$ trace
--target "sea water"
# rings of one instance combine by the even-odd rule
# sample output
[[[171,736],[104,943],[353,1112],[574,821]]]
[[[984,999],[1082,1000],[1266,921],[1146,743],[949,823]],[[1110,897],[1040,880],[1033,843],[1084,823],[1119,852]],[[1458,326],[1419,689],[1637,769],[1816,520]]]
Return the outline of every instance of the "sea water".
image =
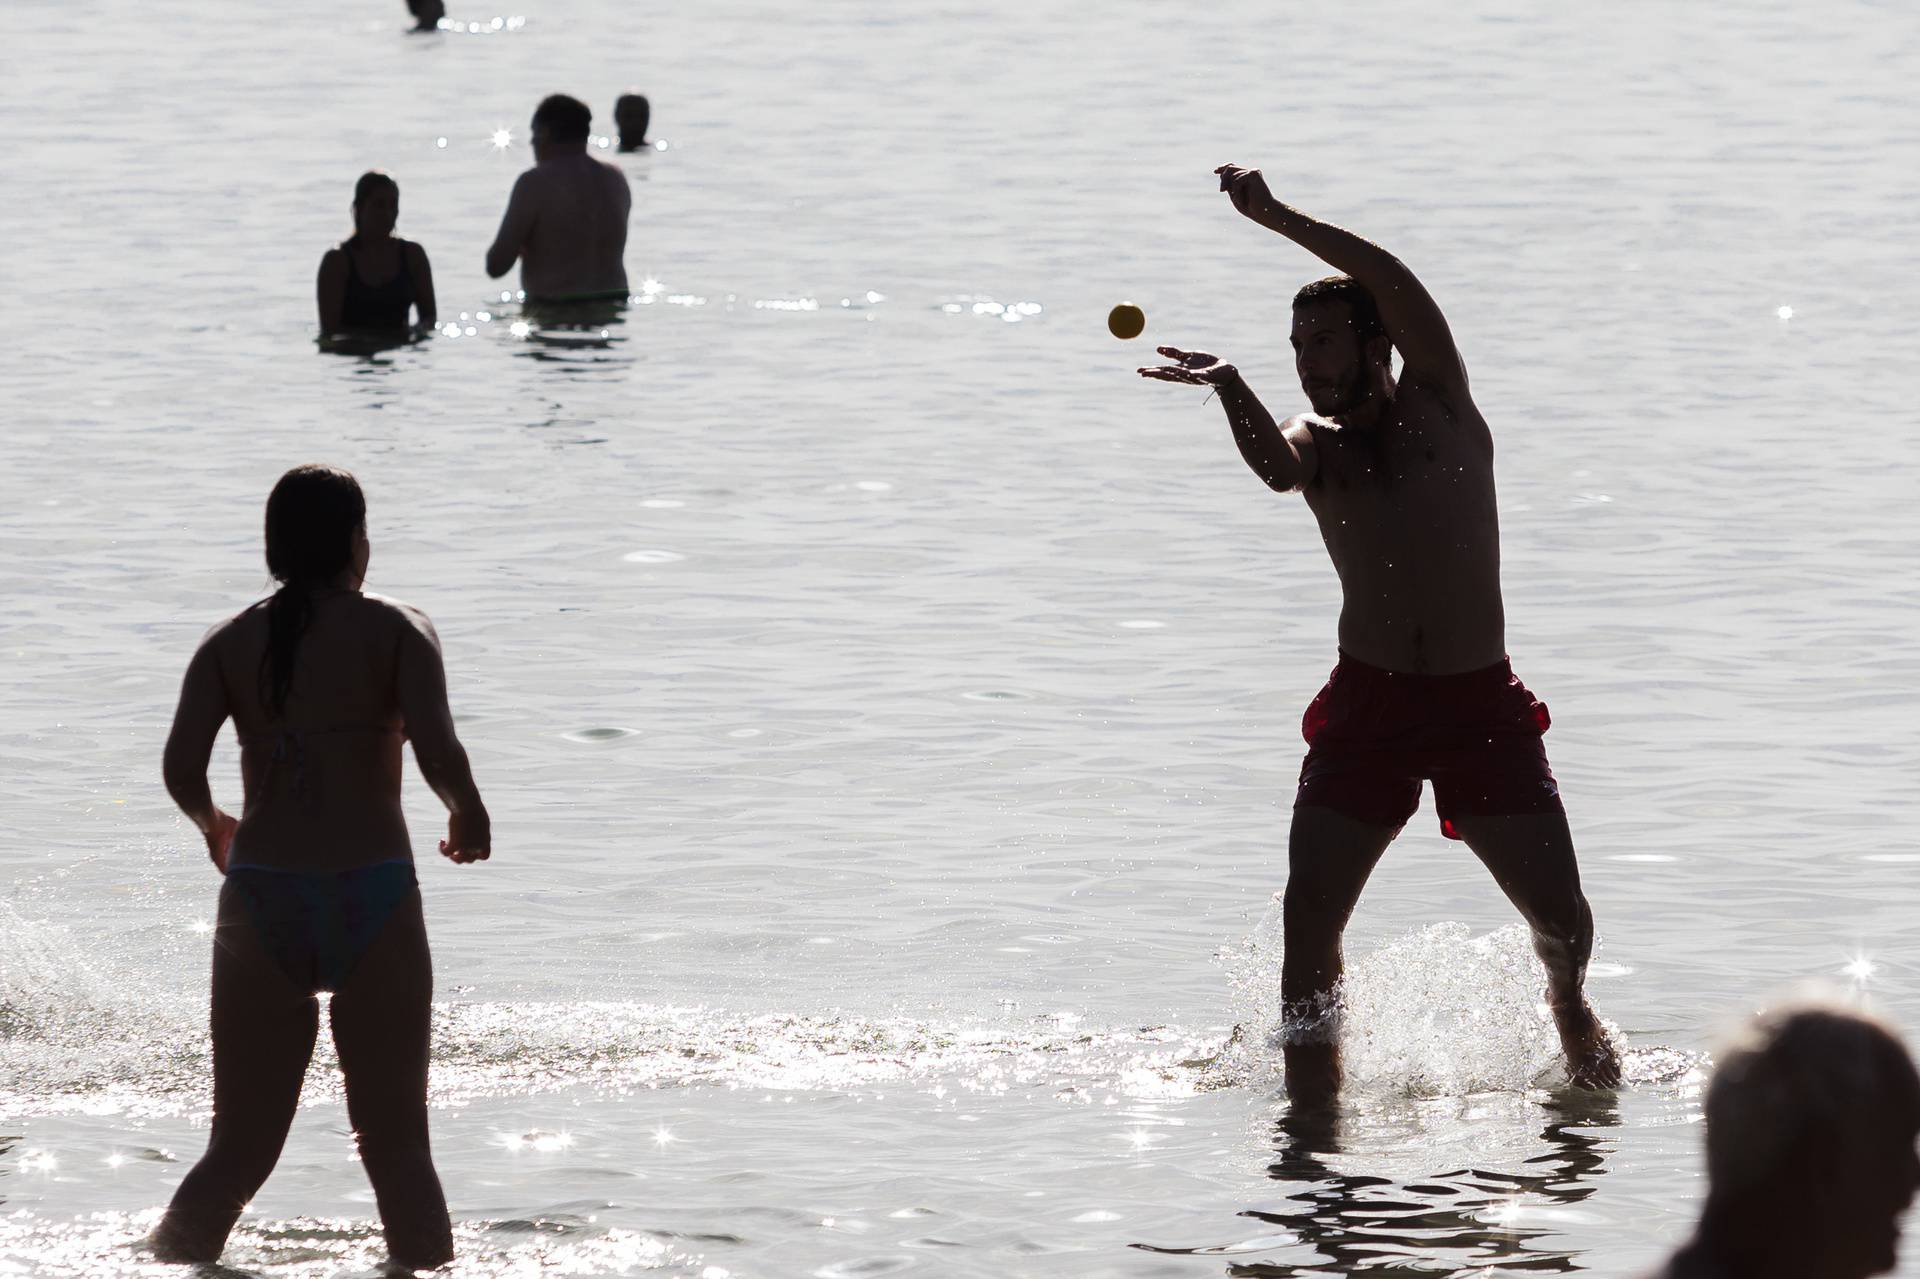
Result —
[[[426,608],[444,636],[458,721],[495,820],[495,859],[457,868],[431,855],[442,816],[417,781],[407,795],[437,965],[433,1132],[465,1274],[1152,1276],[1645,1267],[1687,1231],[1701,1196],[1699,1082],[1721,1031],[1802,979],[1821,976],[1919,1026],[1912,881],[1920,855],[1920,658],[1911,411],[1900,355],[1915,343],[1916,27],[1899,5],[1563,8],[1508,5],[1163,6],[535,3],[451,13],[458,29],[408,38],[403,7],[17,2],[5,11],[10,314],[0,457],[0,655],[0,1269],[41,1276],[141,1272],[140,1238],[206,1141],[205,988],[216,876],[159,785],[158,760],[181,670],[204,628],[262,593],[260,503],[286,466],[319,459],[353,468],[369,493],[374,588]],[[1232,358],[1277,411],[1300,407],[1284,341],[1287,299],[1319,264],[1231,213],[1210,172],[1226,160],[1263,165],[1280,196],[1378,238],[1416,268],[1446,308],[1497,441],[1511,653],[1556,720],[1549,738],[1603,940],[1589,987],[1632,1049],[1617,1098],[1563,1091],[1526,941],[1487,875],[1423,810],[1379,868],[1348,933],[1353,1112],[1335,1132],[1290,1122],[1267,1039],[1299,714],[1332,663],[1338,593],[1307,512],[1250,477],[1205,394],[1134,377],[1163,341]],[[613,158],[633,179],[632,305],[589,327],[548,324],[480,270],[540,95],[577,93],[606,133],[614,95],[647,92],[661,149]],[[233,1236],[228,1262],[270,1276],[366,1274],[382,1249],[324,1041],[284,1158]],[[432,255],[443,330],[426,343],[361,359],[315,350],[312,277],[367,167],[398,179],[401,231]],[[1147,336],[1118,343],[1103,317],[1123,297],[1145,308]],[[222,803],[239,799],[230,737],[211,770]]]

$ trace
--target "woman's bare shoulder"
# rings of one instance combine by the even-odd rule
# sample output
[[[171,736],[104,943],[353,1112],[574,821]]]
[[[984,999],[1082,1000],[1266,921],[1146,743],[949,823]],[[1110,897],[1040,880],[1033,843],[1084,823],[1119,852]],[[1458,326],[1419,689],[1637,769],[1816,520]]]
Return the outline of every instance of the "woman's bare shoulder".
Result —
[[[201,641],[201,647],[228,647],[237,643],[244,643],[256,632],[266,627],[265,608],[270,599],[262,599],[219,621],[206,631]]]
[[[408,632],[417,633],[437,643],[437,638],[430,620],[424,611],[401,600],[371,592],[362,592],[363,606],[385,623],[404,633]]]

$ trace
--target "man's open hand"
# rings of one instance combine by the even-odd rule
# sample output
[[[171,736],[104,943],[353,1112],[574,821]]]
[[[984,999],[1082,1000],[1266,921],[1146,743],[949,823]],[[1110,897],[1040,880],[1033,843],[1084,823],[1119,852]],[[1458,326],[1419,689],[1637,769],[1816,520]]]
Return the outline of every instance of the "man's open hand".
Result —
[[[1137,372],[1144,377],[1171,382],[1218,387],[1226,385],[1238,376],[1237,369],[1212,354],[1164,346],[1157,348],[1158,353],[1175,362],[1168,365],[1138,368]]]
[[[1261,221],[1265,212],[1273,206],[1274,200],[1262,171],[1226,163],[1214,170],[1220,181],[1220,190],[1227,194],[1238,212],[1256,221]]]

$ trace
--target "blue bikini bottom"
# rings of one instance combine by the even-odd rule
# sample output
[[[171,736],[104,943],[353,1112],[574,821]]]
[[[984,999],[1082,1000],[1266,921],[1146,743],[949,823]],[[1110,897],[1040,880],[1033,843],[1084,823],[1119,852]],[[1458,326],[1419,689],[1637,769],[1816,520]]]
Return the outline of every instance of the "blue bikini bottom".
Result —
[[[235,889],[267,952],[302,992],[338,991],[364,953],[381,932],[396,909],[408,900],[418,884],[411,860],[395,860],[338,872],[301,872],[254,866],[229,867],[226,882]]]

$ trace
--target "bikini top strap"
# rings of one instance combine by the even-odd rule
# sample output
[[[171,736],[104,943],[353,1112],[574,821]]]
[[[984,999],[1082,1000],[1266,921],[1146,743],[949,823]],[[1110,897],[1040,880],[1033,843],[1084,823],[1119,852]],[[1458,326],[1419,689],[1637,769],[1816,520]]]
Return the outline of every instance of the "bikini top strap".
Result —
[[[289,726],[267,733],[238,735],[242,745],[272,745],[273,752],[269,759],[270,765],[284,763],[291,759],[294,765],[294,789],[296,794],[304,794],[306,771],[306,744],[309,735],[354,732],[402,735],[403,730],[389,725],[348,723],[317,727]]]

